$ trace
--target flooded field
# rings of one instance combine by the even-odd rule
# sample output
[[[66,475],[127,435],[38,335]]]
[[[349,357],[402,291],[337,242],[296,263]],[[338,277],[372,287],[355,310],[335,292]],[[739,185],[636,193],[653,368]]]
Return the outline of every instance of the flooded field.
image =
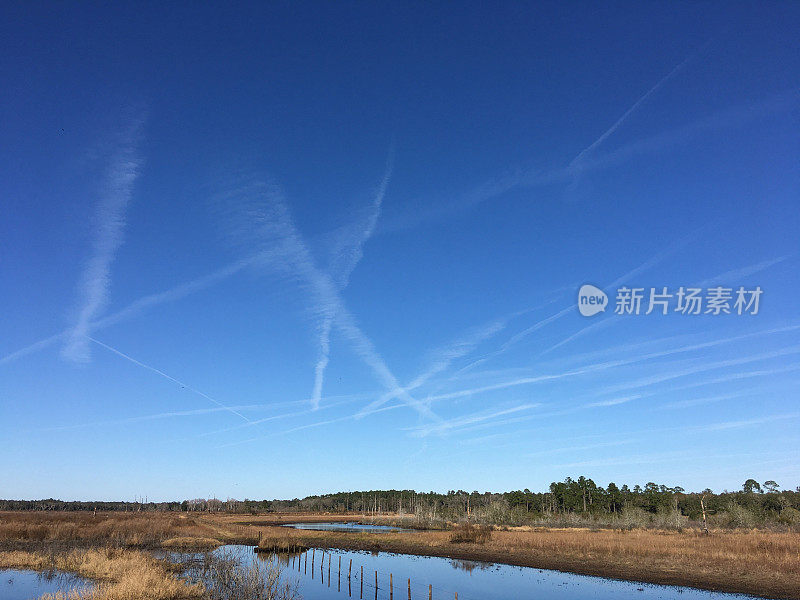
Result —
[[[69,574],[59,573],[51,574],[25,570],[0,570],[0,600],[28,600],[39,597],[43,594],[82,589],[91,584],[87,581]]]
[[[352,532],[366,532],[373,533],[390,532],[409,531],[403,528],[383,525],[368,524],[364,524],[356,522],[320,522],[310,523],[291,523],[282,526],[298,529],[321,531]]]
[[[399,554],[346,551],[325,551],[318,549],[296,555],[255,555],[249,546],[227,546],[218,551],[234,551],[245,561],[280,561],[286,570],[284,576],[297,583],[298,589],[305,600],[329,600],[347,598],[405,600],[409,597],[424,600],[430,596],[435,599],[456,598],[463,600],[507,600],[511,599],[572,600],[585,599],[690,600],[730,600],[747,596],[702,591],[690,588],[653,585],[621,581],[508,565]]]

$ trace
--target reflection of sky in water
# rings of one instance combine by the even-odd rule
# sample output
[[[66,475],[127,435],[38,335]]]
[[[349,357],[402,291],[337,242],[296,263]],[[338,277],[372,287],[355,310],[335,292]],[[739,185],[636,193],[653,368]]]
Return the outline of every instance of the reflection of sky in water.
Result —
[[[332,523],[293,523],[282,526],[306,530],[330,531],[345,532],[373,532],[371,533],[407,531],[403,528],[380,525],[363,524],[352,522],[336,522]]]
[[[456,591],[460,600],[520,600],[524,599],[553,600],[629,600],[735,600],[749,597],[684,588],[619,581],[532,568],[444,558],[355,551],[324,551],[319,549],[298,555],[281,555],[277,557],[263,554],[255,555],[251,547],[229,547],[238,548],[244,560],[278,560],[288,569],[285,575],[298,583],[300,592],[305,600],[326,600],[356,598],[388,600],[389,596],[389,573],[393,575],[394,592],[392,600],[407,600],[408,578],[411,582],[413,600],[427,600],[429,583],[433,586],[433,600],[454,598]],[[348,590],[347,573],[351,559],[353,576]],[[376,570],[378,574],[378,591],[374,588]],[[364,570],[363,592],[361,585],[361,566]],[[341,577],[337,573],[341,557]]]
[[[0,600],[27,600],[38,597],[44,594],[83,588],[90,584],[86,581],[71,575],[62,573],[50,574],[24,570],[0,570]]]

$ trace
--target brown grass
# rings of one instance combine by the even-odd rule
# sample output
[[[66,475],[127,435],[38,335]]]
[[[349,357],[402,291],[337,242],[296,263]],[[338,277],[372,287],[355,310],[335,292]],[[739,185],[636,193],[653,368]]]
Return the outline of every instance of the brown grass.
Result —
[[[144,552],[128,550],[106,548],[104,549],[76,550],[62,553],[29,552],[21,551],[0,552],[0,567],[39,570],[56,570],[73,573],[98,582],[95,586],[83,591],[61,592],[43,598],[55,600],[176,600],[200,598],[205,590],[202,586],[188,583],[174,576],[165,565]]]
[[[201,547],[209,547],[211,539],[217,544],[229,542],[251,542],[244,528],[212,522],[191,516],[165,513],[89,513],[70,512],[58,513],[34,512],[1,512],[0,517],[0,544],[22,546],[53,542],[62,542],[72,545],[109,545],[138,548],[157,547],[166,542],[190,547],[188,540],[201,540]],[[184,539],[180,543],[175,539]]]

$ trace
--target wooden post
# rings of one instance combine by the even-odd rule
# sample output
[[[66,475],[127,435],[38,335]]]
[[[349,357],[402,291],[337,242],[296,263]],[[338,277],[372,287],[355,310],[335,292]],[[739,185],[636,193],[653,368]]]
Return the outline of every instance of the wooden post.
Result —
[[[393,600],[393,576],[391,572],[390,575],[390,591],[389,596],[390,600]]]
[[[411,589],[410,578],[408,578],[408,600],[411,600]]]
[[[329,558],[328,565],[328,584],[330,588],[331,574],[331,556],[329,553],[328,558]]]
[[[429,600],[432,600],[432,584],[429,584]]]
[[[455,595],[455,600],[458,600],[458,593],[456,590]]]
[[[375,600],[377,600],[378,592],[378,573],[376,569],[375,574]]]
[[[363,599],[363,564],[361,567],[360,587],[360,598]]]
[[[308,564],[307,557],[308,559],[307,552],[305,553],[304,568],[304,574],[307,574],[307,568]]]
[[[349,564],[348,577],[348,582],[351,578],[352,564],[352,559],[351,557]]]

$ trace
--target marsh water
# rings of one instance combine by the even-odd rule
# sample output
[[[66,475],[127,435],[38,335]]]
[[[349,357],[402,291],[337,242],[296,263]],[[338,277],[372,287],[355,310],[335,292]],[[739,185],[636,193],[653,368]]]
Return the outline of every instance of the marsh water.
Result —
[[[244,561],[278,561],[285,567],[284,577],[296,582],[300,593],[305,600],[364,599],[407,600],[410,579],[412,599],[427,600],[430,584],[433,599],[454,599],[457,592],[459,600],[517,600],[530,599],[553,600],[603,599],[614,600],[634,599],[639,600],[729,600],[751,598],[747,596],[703,591],[690,588],[654,585],[592,577],[539,569],[481,562],[377,552],[311,550],[305,553],[292,555],[256,555],[250,546],[226,546],[217,551],[237,553]],[[375,572],[379,575],[377,590],[375,584]],[[390,573],[394,587],[390,593]]]
[[[329,531],[344,532],[366,532],[375,533],[408,531],[404,528],[383,525],[365,524],[354,522],[322,522],[318,523],[289,523],[282,526],[287,527],[305,530]]]
[[[0,600],[28,600],[39,597],[45,594],[61,591],[65,592],[82,589],[90,585],[88,581],[69,574],[59,573],[43,573],[26,570],[8,570],[2,569],[0,573]]]

